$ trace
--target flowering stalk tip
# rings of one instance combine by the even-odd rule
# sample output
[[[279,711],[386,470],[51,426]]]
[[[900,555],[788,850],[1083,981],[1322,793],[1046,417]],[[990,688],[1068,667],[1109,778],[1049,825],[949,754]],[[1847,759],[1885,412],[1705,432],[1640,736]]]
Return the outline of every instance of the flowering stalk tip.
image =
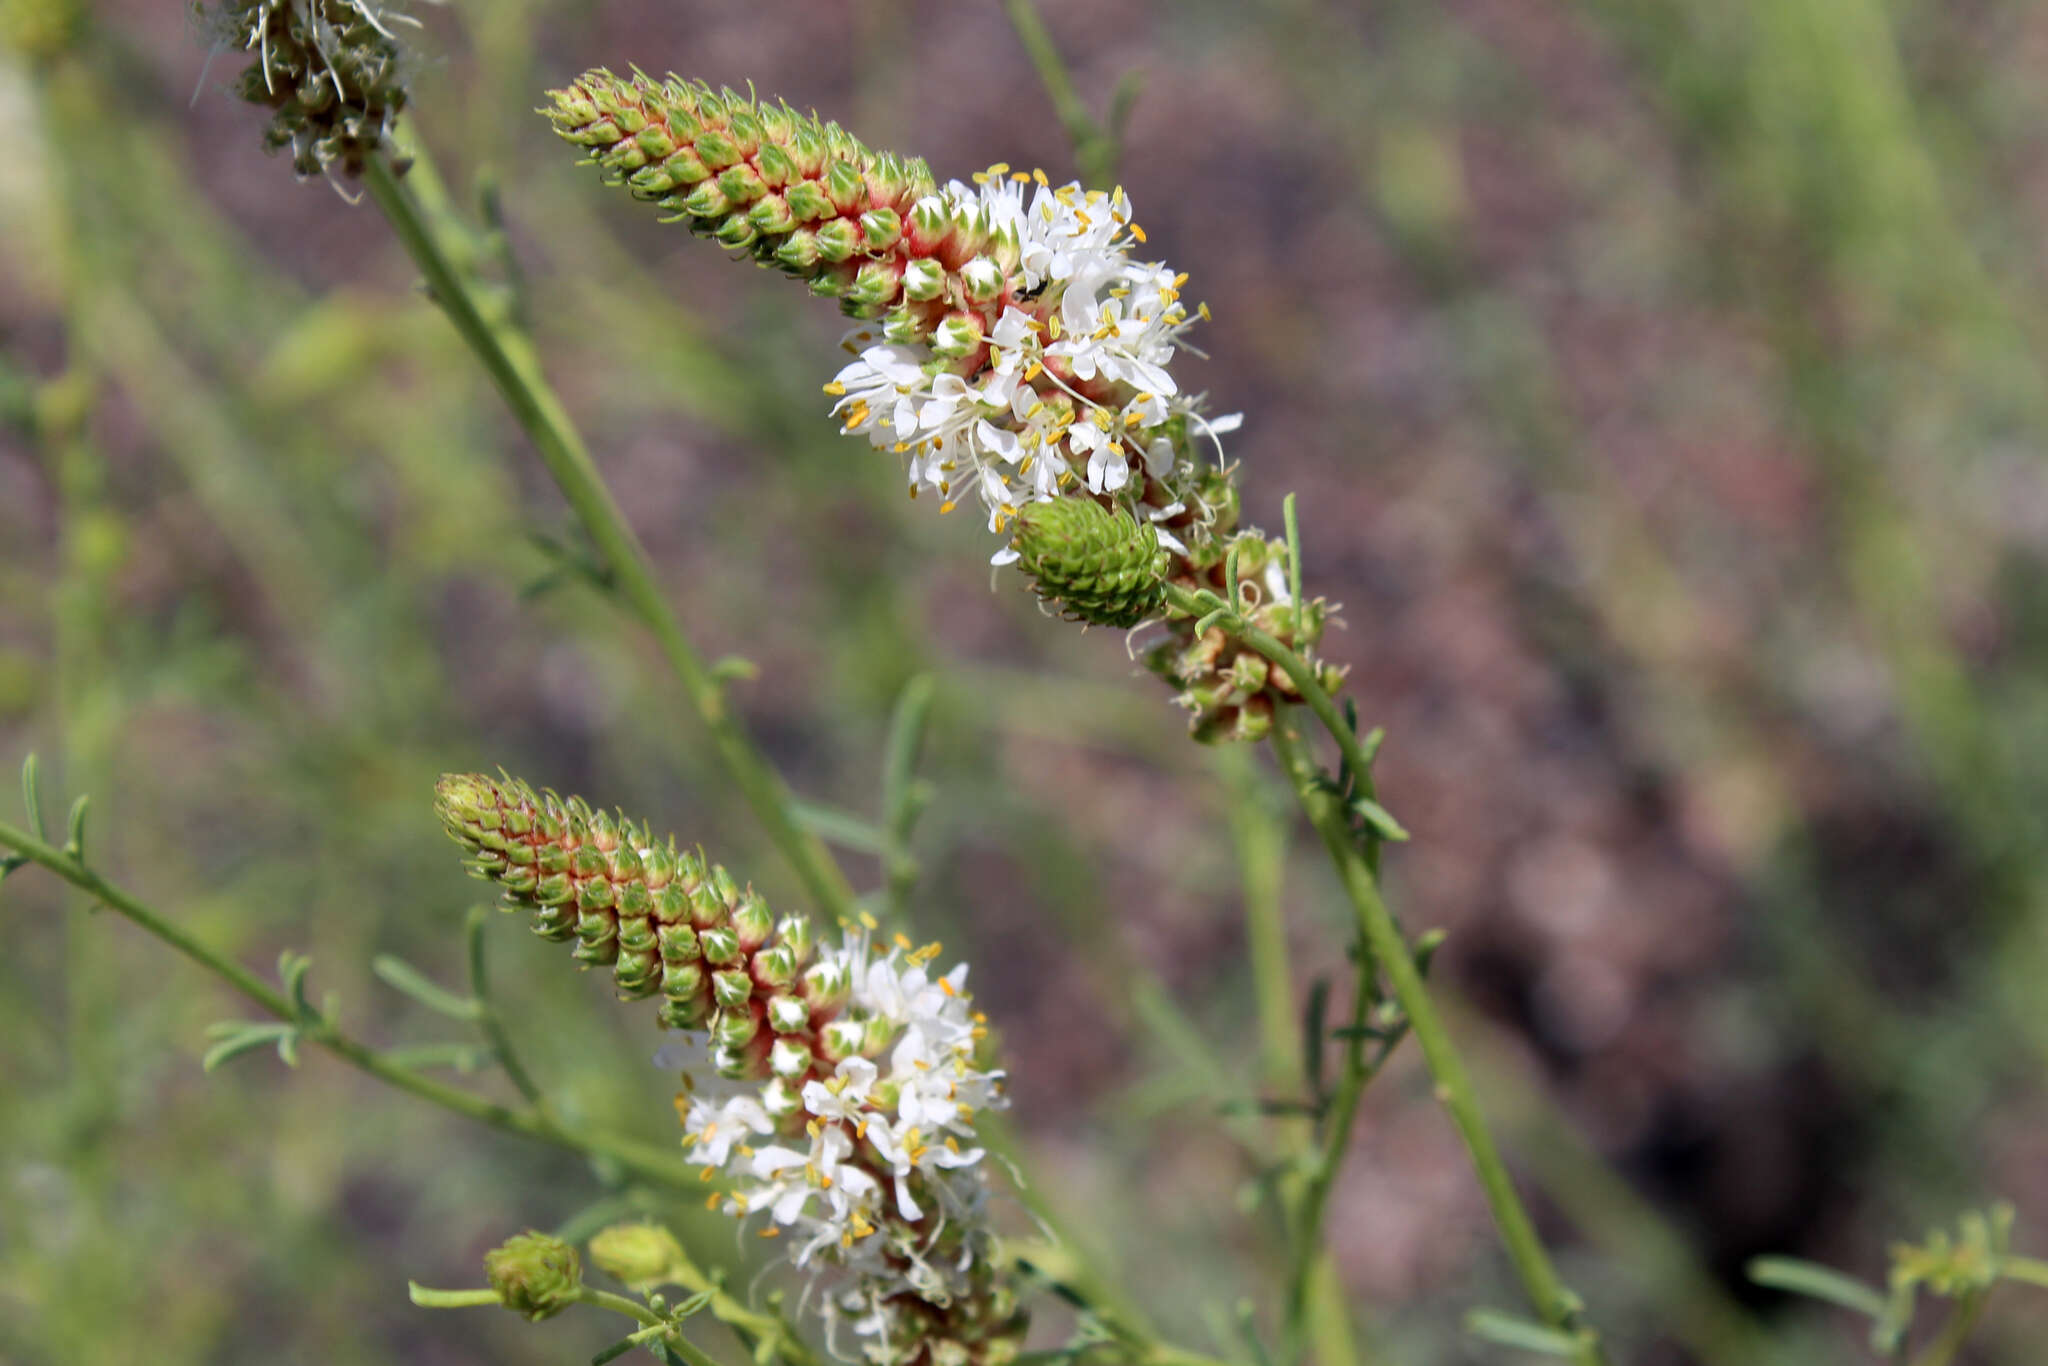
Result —
[[[245,100],[273,110],[264,141],[269,150],[290,149],[296,172],[308,177],[336,168],[350,177],[361,176],[370,155],[395,151],[391,135],[394,121],[407,102],[407,54],[394,33],[394,25],[413,22],[392,5],[370,0],[227,0],[212,11],[210,22],[222,44],[257,57],[241,74],[234,91]]]

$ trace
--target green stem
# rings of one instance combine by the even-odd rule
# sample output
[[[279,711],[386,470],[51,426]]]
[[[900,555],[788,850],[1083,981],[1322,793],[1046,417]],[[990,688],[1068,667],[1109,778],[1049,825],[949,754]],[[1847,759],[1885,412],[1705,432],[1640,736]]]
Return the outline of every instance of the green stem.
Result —
[[[824,915],[837,920],[851,919],[856,911],[854,891],[822,841],[795,822],[790,793],[732,714],[723,684],[703,663],[662,594],[645,551],[610,492],[565,409],[545,380],[526,340],[491,324],[467,274],[455,264],[455,254],[381,156],[367,165],[363,182],[425,279],[433,297],[489,373],[613,577],[618,594],[651,631],[712,740],[731,778]]]
[[[586,1286],[577,1287],[576,1296],[579,1302],[602,1308],[633,1318],[648,1328],[665,1328],[669,1322],[645,1304],[614,1293]]]
[[[608,1134],[570,1131],[539,1111],[513,1109],[417,1073],[328,1025],[305,1031],[304,1038],[364,1072],[410,1094],[487,1125],[585,1155],[606,1157],[650,1181],[670,1188],[691,1189],[697,1185],[693,1169],[678,1155],[656,1146]],[[22,854],[227,982],[264,1010],[284,1021],[298,1023],[301,1019],[286,995],[98,874],[70,854],[9,823],[0,820],[0,845]]]
[[[1076,89],[1064,61],[1031,0],[1004,0],[1004,9],[1012,27],[1021,42],[1074,149],[1076,162],[1085,183],[1103,189],[1114,176],[1118,154],[1117,140],[1092,116]]]
[[[1366,948],[1383,971],[1437,1083],[1437,1093],[1462,1138],[1505,1247],[1532,1306],[1544,1321],[1564,1332],[1580,1335],[1578,1300],[1565,1288],[1538,1236],[1482,1116],[1471,1080],[1426,988],[1402,932],[1381,897],[1375,879],[1336,800],[1314,780],[1314,768],[1301,751],[1299,737],[1281,738],[1288,719],[1283,716],[1274,731],[1276,749],[1286,757],[1301,806],[1323,837],[1357,917]],[[1601,1366],[1605,1359],[1596,1341],[1583,1334],[1575,1358],[1584,1366]],[[1312,690],[1328,704],[1328,698],[1304,665],[1299,674],[1289,669],[1306,699]],[[1342,747],[1350,730],[1339,717],[1332,733]],[[1293,654],[1273,642],[1282,654]]]
[[[1936,1338],[1913,1362],[1913,1366],[1949,1366],[1972,1333],[1989,1296],[1985,1291],[1976,1291],[1965,1296],[1947,1318]]]
[[[710,1294],[707,1308],[714,1318],[735,1332],[754,1353],[757,1361],[763,1359],[763,1349],[780,1357],[792,1366],[821,1366],[819,1359],[795,1333],[789,1323],[778,1315],[753,1309],[727,1292],[720,1283],[684,1257],[669,1269],[674,1282],[695,1294]]]
[[[1320,1256],[1329,1197],[1348,1150],[1362,1096],[1387,1051],[1368,1065],[1362,1028],[1367,1023],[1374,982],[1374,953],[1359,952],[1352,1034],[1347,1041],[1344,1069],[1323,1121],[1321,1147],[1310,1170],[1308,1182],[1297,1205],[1288,1286],[1285,1341],[1289,1360],[1297,1353],[1307,1329]],[[1317,773],[1311,756],[1283,723],[1275,726],[1270,738],[1277,759],[1300,795],[1334,807],[1334,798],[1314,785]],[[1328,845],[1333,831],[1341,833],[1347,849],[1351,848],[1351,830],[1340,814],[1330,827],[1317,823]],[[1332,858],[1340,855],[1333,845]]]
[[[544,1095],[516,1054],[490,992],[485,953],[485,927],[492,913],[483,906],[472,907],[466,920],[467,960],[472,999],[476,1008],[475,1022],[507,1078],[540,1116],[548,1116],[552,1113]]]
[[[2004,1278],[2039,1287],[2048,1288],[2048,1261],[2025,1257],[2005,1257],[2000,1261],[2000,1273]]]

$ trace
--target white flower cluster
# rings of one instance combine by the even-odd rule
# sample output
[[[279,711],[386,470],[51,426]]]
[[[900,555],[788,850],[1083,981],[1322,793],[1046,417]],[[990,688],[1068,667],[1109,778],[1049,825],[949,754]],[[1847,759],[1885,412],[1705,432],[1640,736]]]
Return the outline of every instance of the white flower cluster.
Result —
[[[1000,1072],[982,1070],[974,1060],[986,1026],[970,1006],[964,964],[937,978],[926,971],[939,946],[910,950],[906,940],[883,952],[859,929],[820,959],[844,974],[850,988],[846,1006],[827,1033],[860,1044],[821,1075],[767,1081],[758,1092],[694,1100],[685,1117],[685,1146],[706,1164],[706,1177],[722,1170],[731,1183],[729,1195],[713,1201],[740,1218],[765,1214],[764,1236],[790,1235],[790,1259],[799,1267],[842,1265],[858,1279],[827,1302],[835,1317],[851,1317],[857,1333],[889,1333],[888,1300],[907,1287],[929,1303],[944,1306],[961,1288],[986,1239],[984,1151],[973,1143],[976,1112],[1004,1105]]]
[[[932,488],[949,511],[970,489],[988,508],[990,530],[1001,532],[1024,504],[1056,498],[1079,483],[1095,494],[1116,494],[1156,522],[1183,510],[1177,501],[1147,501],[1146,474],[1164,486],[1178,458],[1162,428],[1177,414],[1188,414],[1211,435],[1236,427],[1236,417],[1204,423],[1168,368],[1191,317],[1179,294],[1188,277],[1129,255],[1144,239],[1123,193],[1050,186],[1043,172],[1012,174],[999,165],[975,176],[975,186],[953,181],[926,206],[932,215],[984,226],[1019,250],[1022,285],[965,355],[981,363],[965,376],[943,329],[936,344],[890,342],[873,328],[855,329],[845,343],[858,356],[825,387],[846,430],[905,456],[912,495]],[[994,557],[997,564],[1016,558],[1007,549]]]

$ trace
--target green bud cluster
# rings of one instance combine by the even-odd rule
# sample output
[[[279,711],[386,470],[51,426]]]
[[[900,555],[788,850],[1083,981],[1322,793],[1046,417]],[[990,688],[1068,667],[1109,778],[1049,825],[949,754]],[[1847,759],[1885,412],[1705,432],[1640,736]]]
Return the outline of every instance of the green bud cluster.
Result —
[[[557,1314],[577,1301],[581,1283],[581,1262],[575,1247],[557,1238],[533,1230],[512,1238],[486,1255],[485,1263],[488,1282],[503,1306],[537,1322]]]
[[[1314,651],[1327,626],[1331,609],[1320,597],[1292,603],[1268,593],[1265,584],[1269,570],[1287,573],[1287,543],[1238,526],[1239,501],[1228,471],[1211,469],[1201,473],[1188,501],[1204,509],[1208,520],[1180,531],[1188,553],[1174,557],[1168,578],[1187,589],[1208,589],[1228,598],[1231,563],[1234,555],[1240,613],[1254,627],[1296,651],[1317,671],[1320,683],[1333,690],[1341,684],[1342,670],[1317,658]],[[1191,733],[1198,741],[1261,741],[1270,731],[1277,706],[1302,700],[1293,678],[1218,624],[1196,633],[1197,619],[1178,612],[1169,614],[1167,638],[1146,652],[1146,666],[1176,689],[1176,702],[1191,714]]]
[[[1056,604],[1068,620],[1128,629],[1158,614],[1162,604],[1168,557],[1160,546],[1156,529],[1121,506],[1109,509],[1091,497],[1071,496],[1028,505],[1016,518],[1012,546],[1040,598]]]
[[[478,775],[447,775],[437,785],[437,809],[448,832],[470,852],[470,871],[501,886],[505,908],[531,910],[535,934],[552,941],[575,943],[574,957],[588,966],[608,966],[623,1000],[659,996],[665,1026],[709,1030],[717,1068],[729,1077],[780,1078],[792,1087],[844,1056],[878,1047],[870,1029],[841,1017],[851,986],[842,966],[817,961],[810,922],[801,915],[775,919],[764,900],[696,852],[677,849],[673,838],[657,842],[650,829],[517,781]]]
[[[636,71],[630,78],[595,69],[551,96],[545,113],[561,138],[586,149],[607,179],[707,236],[799,279],[855,317],[881,320],[890,341],[932,341],[941,358],[966,365],[1021,284],[1021,248],[1012,233],[999,231],[980,208],[949,205],[923,161],[872,150],[837,125],[787,106],[672,76],[660,82]]]
[[[673,77],[660,83],[638,73],[626,79],[598,69],[552,95],[547,113],[560,137],[588,149],[608,179],[728,246],[749,251],[757,261],[808,281],[817,293],[835,296],[855,316],[878,317],[901,296],[903,264],[900,247],[914,203],[935,188],[924,162],[873,151],[835,124],[748,96]]]
[[[405,52],[390,28],[399,18],[391,8],[365,0],[227,0],[212,13],[211,23],[225,43],[255,55],[258,60],[242,73],[235,88],[241,98],[274,111],[263,141],[269,150],[290,149],[296,172],[308,177],[336,167],[349,176],[360,176],[370,155],[392,151],[391,128],[408,97]]]

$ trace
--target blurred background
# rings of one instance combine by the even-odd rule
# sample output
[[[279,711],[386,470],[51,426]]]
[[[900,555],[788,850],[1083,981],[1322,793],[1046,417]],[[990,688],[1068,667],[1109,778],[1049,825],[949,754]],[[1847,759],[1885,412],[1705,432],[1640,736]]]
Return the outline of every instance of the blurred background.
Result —
[[[2001,1196],[2019,1205],[2019,1247],[2048,1249],[2048,471],[2048,8],[2026,0],[1186,0],[1044,0],[1045,20],[1097,115],[1133,80],[1120,174],[1160,254],[1215,311],[1180,376],[1235,412],[1249,520],[1277,527],[1284,493],[1301,495],[1310,587],[1345,605],[1330,647],[1385,744],[1380,791],[1416,838],[1388,859],[1391,895],[1411,927],[1449,930],[1439,967],[1501,1133],[1571,1280],[1631,1364],[1864,1361],[1856,1323],[1745,1285],[1746,1257],[1785,1251],[1880,1276],[1887,1243]],[[553,486],[375,212],[257,148],[264,114],[221,93],[245,62],[210,49],[184,4],[0,0],[12,41],[0,78],[0,770],[40,752],[53,808],[89,790],[98,866],[253,967],[302,948],[351,1029],[381,1044],[455,1035],[367,970],[385,952],[457,982],[468,883],[429,808],[436,773],[497,765],[698,839],[786,907],[802,898],[722,779],[648,641],[532,539],[573,537]],[[752,83],[959,176],[997,160],[1071,176],[1074,154],[1001,7],[979,0],[721,5],[689,0],[461,0],[422,11],[413,123],[466,209],[493,185],[539,347],[697,640],[760,664],[734,700],[803,796],[875,815],[885,717],[907,678],[937,675],[914,921],[970,962],[1014,1075],[1015,1118],[1041,1191],[1131,1294],[1203,1351],[1209,1309],[1271,1294],[1279,1244],[1225,1109],[1260,1092],[1241,906],[1280,880],[1301,994],[1346,977],[1339,897],[1260,756],[1202,751],[1114,633],[1061,628],[1009,579],[991,592],[981,526],[903,499],[899,471],[825,418],[840,318],[601,187],[532,113],[543,89],[597,63]],[[403,1283],[476,1284],[484,1248],[605,1196],[603,1171],[430,1110],[315,1054],[291,1071],[265,1053],[203,1077],[206,1025],[250,1012],[198,970],[29,869],[0,893],[0,1361],[531,1363],[583,1359],[615,1334],[593,1313],[529,1327],[504,1314],[415,1310]],[[1464,1308],[1518,1301],[1461,1152],[1411,1048],[1372,1089],[1330,1227],[1368,1363],[1503,1361],[1458,1332]],[[675,1129],[648,1008],[626,1009],[507,919],[490,943],[529,1063],[569,1113],[665,1142]],[[2038,1363],[2048,1303],[2003,1291],[1971,1360]],[[691,1226],[708,1258],[736,1255],[717,1222]]]

